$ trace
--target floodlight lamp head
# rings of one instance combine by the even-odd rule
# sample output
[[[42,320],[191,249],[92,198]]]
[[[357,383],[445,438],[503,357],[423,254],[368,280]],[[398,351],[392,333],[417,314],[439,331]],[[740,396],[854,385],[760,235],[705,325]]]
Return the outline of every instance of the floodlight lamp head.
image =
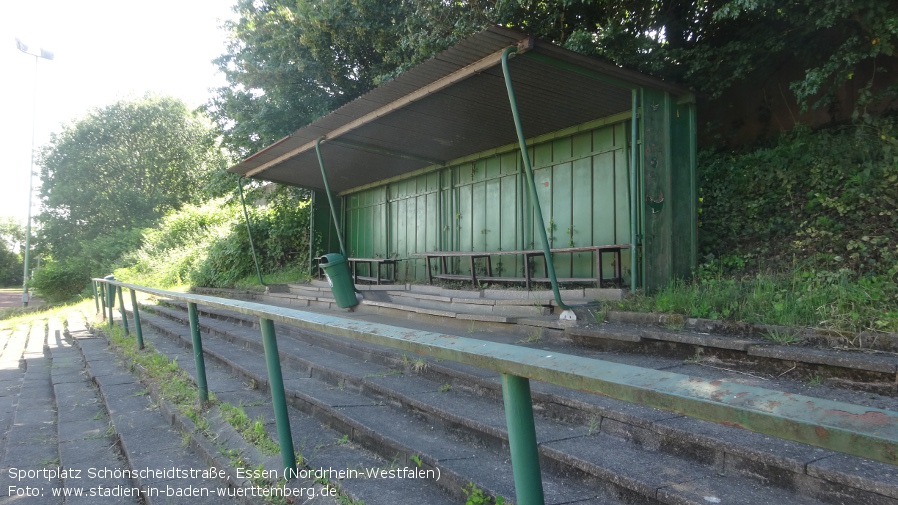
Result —
[[[50,60],[54,60],[54,53],[50,51],[43,48],[29,48],[31,47],[20,40],[22,39],[16,38],[16,45],[19,50],[27,54],[44,59]]]

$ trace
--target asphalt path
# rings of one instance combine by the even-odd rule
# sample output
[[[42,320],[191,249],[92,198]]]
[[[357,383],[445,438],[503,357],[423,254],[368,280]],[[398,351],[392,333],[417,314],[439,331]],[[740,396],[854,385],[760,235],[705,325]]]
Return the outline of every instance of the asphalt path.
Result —
[[[4,288],[0,290],[0,309],[14,307],[22,307],[22,288]],[[29,307],[34,307],[43,305],[43,301],[37,298],[32,298],[29,303]]]

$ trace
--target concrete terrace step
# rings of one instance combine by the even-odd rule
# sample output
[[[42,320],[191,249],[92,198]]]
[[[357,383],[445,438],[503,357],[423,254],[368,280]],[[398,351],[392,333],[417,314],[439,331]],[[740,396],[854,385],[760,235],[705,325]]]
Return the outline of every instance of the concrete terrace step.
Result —
[[[767,437],[570,391],[547,385],[533,384],[536,407],[550,417],[565,420],[575,431],[572,435],[553,438],[550,433],[564,433],[564,428],[544,419],[548,429],[540,429],[542,444],[543,463],[561,475],[578,474],[578,480],[602,481],[602,496],[635,494],[658,503],[700,503],[711,492],[732,498],[733,493],[750,498],[734,503],[781,503],[813,503],[818,499],[828,503],[840,503],[841,497],[850,496],[867,503],[898,503],[898,480],[891,466],[843,456],[790,442],[772,441]],[[429,363],[424,369],[416,394],[386,387],[393,366],[404,360],[391,351],[355,342],[343,343],[342,359],[313,348],[322,345],[331,350],[341,349],[340,339],[319,334],[305,334],[278,327],[283,360],[297,371],[378,400],[392,403],[422,415],[432,424],[449,424],[453,430],[463,429],[478,441],[496,449],[503,445],[503,420],[482,414],[502,403],[496,379],[449,364]],[[206,329],[233,342],[238,348],[257,347],[259,338],[252,332],[237,331],[222,321],[208,321],[209,312],[201,319]],[[601,443],[617,443],[621,438],[650,449],[628,457],[635,466],[616,466],[618,458],[608,459]],[[658,481],[658,472],[642,473],[637,468],[650,467],[656,459],[684,471],[684,480]],[[441,384],[449,384],[451,394],[467,391],[477,392],[445,408],[422,401],[422,395],[446,400],[450,395],[438,393]],[[221,314],[232,323],[242,318],[239,314]],[[232,366],[241,366],[239,352],[231,357]],[[366,361],[347,363],[346,357],[362,358]],[[804,494],[792,496],[792,489],[806,490]],[[379,371],[373,363],[383,363],[388,367]]]
[[[480,290],[456,290],[435,286],[410,284],[402,285],[360,285],[355,286],[360,292],[361,304],[352,310],[371,313],[418,314],[437,317],[505,324],[513,323],[520,318],[541,317],[560,312],[552,292],[547,290],[535,291],[486,289]],[[197,293],[217,294],[255,300],[282,306],[295,308],[338,309],[329,285],[323,281],[314,280],[305,284],[289,284],[276,287],[269,286],[265,292],[223,290],[196,288]],[[589,307],[596,299],[619,299],[622,291],[614,289],[577,288],[560,290],[563,300],[570,305]]]
[[[14,420],[4,434],[0,479],[0,503],[57,504],[187,503],[187,500],[160,496],[154,490],[168,486],[180,488],[209,484],[189,480],[132,478],[136,470],[143,468],[161,469],[187,466],[201,468],[205,465],[182,447],[176,433],[146,429],[151,425],[163,429],[169,425],[161,415],[148,411],[146,399],[123,389],[134,381],[113,375],[106,360],[101,365],[109,374],[93,375],[86,373],[83,349],[94,348],[98,352],[105,352],[105,345],[73,324],[69,324],[70,332],[63,333],[61,321],[51,319],[47,328],[37,324],[21,334],[8,335],[3,359],[12,361],[17,353],[22,357],[23,376],[14,397],[15,409]],[[192,497],[189,503],[213,503],[208,499]],[[144,403],[139,409],[131,403],[140,401]]]
[[[14,386],[5,389],[4,406],[14,405],[14,417],[4,434],[3,449],[0,453],[0,503],[70,504],[141,503],[137,484],[125,477],[90,475],[90,468],[128,469],[128,463],[115,448],[118,436],[109,429],[109,419],[95,385],[82,374],[84,367],[79,354],[63,336],[61,322],[54,319],[6,335],[2,359],[5,364],[20,360],[21,368],[3,370],[23,372],[20,380],[6,376],[3,384]],[[119,496],[105,495],[100,488],[124,490]],[[64,497],[66,492],[84,495]]]
[[[864,350],[852,350],[810,347],[798,345],[784,345],[758,338],[705,334],[681,330],[673,330],[650,326],[638,326],[615,323],[600,324],[565,328],[565,334],[575,344],[604,351],[655,354],[662,353],[666,355],[738,369],[746,369],[747,364],[756,373],[766,373],[772,376],[787,373],[810,380],[817,378],[854,389],[860,389],[892,396],[898,394],[898,359],[893,353]]]
[[[414,465],[408,458],[418,453],[399,453],[394,451],[382,457],[360,447],[355,440],[373,436],[360,431],[349,431],[347,439],[339,429],[352,420],[349,414],[322,422],[317,411],[332,408],[376,419],[377,411],[384,408],[369,400],[362,402],[356,397],[331,384],[316,391],[317,395],[304,394],[300,400],[293,388],[308,389],[312,379],[307,378],[291,378],[286,381],[291,402],[290,419],[295,446],[307,467],[340,470],[355,469],[387,469],[396,465],[403,467]],[[276,439],[270,396],[266,391],[267,377],[257,371],[266,369],[262,353],[248,352],[245,348],[213,338],[204,338],[204,349],[213,359],[206,359],[206,370],[210,389],[220,401],[243,405],[249,417],[264,419],[266,428],[272,437]],[[358,478],[348,478],[339,482],[339,486],[350,498],[363,501],[368,505],[403,503],[454,503],[458,501],[442,491],[431,481],[416,479],[383,480]],[[147,327],[154,327],[155,331],[144,333],[157,351],[178,362],[194,378],[196,372],[190,350],[184,347],[190,337],[181,337],[184,333],[180,324],[145,313],[144,317]],[[311,413],[304,412],[296,405],[305,405]],[[444,474],[442,478],[448,482],[452,477]],[[230,363],[235,366],[226,366],[221,363]]]
[[[398,400],[387,385],[418,395],[429,395],[443,400],[449,395],[440,391],[441,385],[433,383],[422,385],[413,383],[414,378],[393,375],[386,368],[371,363],[347,361],[343,355],[305,345],[296,354],[284,359],[285,375],[299,378],[287,380],[286,385],[293,404],[301,410],[311,412],[322,422],[341,429],[355,442],[380,452],[382,457],[408,462],[416,454],[428,466],[441,468],[440,484],[446,493],[456,500],[464,500],[462,489],[470,482],[475,482],[484,491],[508,497],[514,494],[511,469],[495,427],[489,428],[489,436],[481,435],[473,444],[463,424],[472,422],[460,418],[454,419],[450,412],[462,406],[442,407],[445,417],[434,416],[425,403]],[[259,342],[251,337],[244,340],[239,338],[233,343],[212,338],[204,338],[204,350],[236,372],[259,384],[266,384],[265,366]],[[548,503],[564,503],[589,497],[589,490],[579,487],[573,482],[558,483],[550,480],[547,484]],[[481,405],[483,413],[490,412],[492,424],[498,426],[501,412],[493,401]],[[148,317],[146,321],[164,333],[167,324]],[[173,337],[177,334],[181,324],[176,324],[166,332]],[[428,422],[422,425],[421,416],[426,416]],[[484,472],[489,472],[489,478],[484,479]],[[486,442],[493,450],[484,448]],[[440,435],[434,437],[435,428]]]

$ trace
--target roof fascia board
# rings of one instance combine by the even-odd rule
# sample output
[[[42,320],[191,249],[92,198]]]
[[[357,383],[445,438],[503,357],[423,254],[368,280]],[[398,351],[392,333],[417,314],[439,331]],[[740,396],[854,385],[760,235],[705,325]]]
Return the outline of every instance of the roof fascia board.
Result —
[[[389,103],[326,134],[322,139],[326,140],[332,140],[351,131],[356,128],[424,98],[431,94],[439,91],[499,64],[506,47],[429,84],[399,99]],[[313,148],[318,140],[309,142],[247,172],[245,177],[252,177],[302,152]],[[510,47],[516,47],[519,54],[524,53],[533,47],[535,42],[532,37],[526,36]]]

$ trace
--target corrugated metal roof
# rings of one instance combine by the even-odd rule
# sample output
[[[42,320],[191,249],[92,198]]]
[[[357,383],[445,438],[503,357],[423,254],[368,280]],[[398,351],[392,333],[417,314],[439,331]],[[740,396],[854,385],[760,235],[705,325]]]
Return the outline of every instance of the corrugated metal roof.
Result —
[[[229,171],[259,179],[314,189],[324,188],[314,146],[315,140],[323,137],[321,148],[331,189],[337,193],[423,168],[516,142],[516,135],[498,54],[508,47],[525,46],[531,49],[508,62],[525,133],[530,138],[631,110],[631,88],[646,87],[667,91],[677,96],[688,95],[689,90],[643,74],[575,53],[509,29],[492,27],[463,41],[237,164]]]

